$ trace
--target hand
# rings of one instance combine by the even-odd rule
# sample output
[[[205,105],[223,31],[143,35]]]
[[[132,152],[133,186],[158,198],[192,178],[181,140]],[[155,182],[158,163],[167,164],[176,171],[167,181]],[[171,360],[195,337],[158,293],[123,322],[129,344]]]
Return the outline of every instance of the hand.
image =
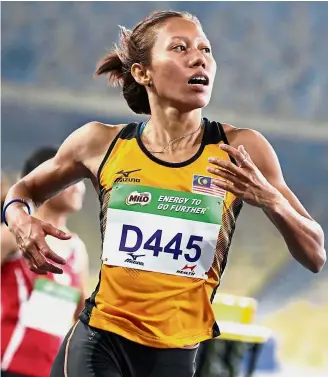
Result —
[[[70,238],[70,235],[56,228],[49,223],[44,222],[32,216],[24,215],[20,222],[10,226],[10,230],[15,236],[17,245],[22,252],[24,257],[27,261],[30,270],[38,274],[46,275],[49,271],[56,274],[60,274],[64,271],[49,261],[50,260],[58,264],[64,265],[66,261],[51,250],[45,240],[47,234],[62,240],[66,240]]]
[[[208,161],[219,168],[208,167],[207,171],[226,180],[216,179],[213,180],[213,184],[231,193],[240,198],[250,205],[265,208],[277,203],[283,198],[279,191],[269,183],[253,162],[251,158],[243,146],[239,146],[237,149],[229,145],[224,144],[219,147],[228,153],[236,161],[236,165],[230,161],[211,157]]]

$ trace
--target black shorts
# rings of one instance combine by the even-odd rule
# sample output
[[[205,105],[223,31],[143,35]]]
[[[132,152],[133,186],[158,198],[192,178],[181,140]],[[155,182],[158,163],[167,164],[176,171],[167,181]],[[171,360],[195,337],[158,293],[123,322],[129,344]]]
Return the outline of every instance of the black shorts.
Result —
[[[70,331],[67,335],[60,349],[52,368],[51,377],[193,377],[195,369],[195,361],[197,348],[189,349],[162,349],[149,347],[133,342],[113,333],[106,331],[93,328],[79,321]]]

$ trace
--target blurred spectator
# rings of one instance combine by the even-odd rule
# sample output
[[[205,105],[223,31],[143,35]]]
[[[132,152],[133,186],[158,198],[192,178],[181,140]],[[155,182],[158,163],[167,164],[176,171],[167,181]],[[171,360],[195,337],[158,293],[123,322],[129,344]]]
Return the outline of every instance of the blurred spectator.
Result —
[[[83,306],[86,296],[88,272],[88,258],[85,246],[77,235],[73,234],[71,240],[61,241],[51,237],[47,237],[47,242],[54,251],[66,259],[67,263],[63,267],[63,274],[57,275],[51,273],[39,276],[29,270],[26,262],[6,226],[1,224],[1,304],[2,309],[1,316],[1,376],[6,377],[48,377],[53,361],[56,356],[64,334],[68,331],[73,319],[77,319],[79,313]],[[63,191],[44,203],[34,215],[43,221],[51,223],[58,228],[67,231],[66,222],[69,214],[81,210],[85,188],[84,183],[80,182]],[[38,166],[55,155],[57,150],[51,147],[38,149],[25,163],[22,174],[27,175]],[[6,192],[5,186],[2,190],[2,197]]]

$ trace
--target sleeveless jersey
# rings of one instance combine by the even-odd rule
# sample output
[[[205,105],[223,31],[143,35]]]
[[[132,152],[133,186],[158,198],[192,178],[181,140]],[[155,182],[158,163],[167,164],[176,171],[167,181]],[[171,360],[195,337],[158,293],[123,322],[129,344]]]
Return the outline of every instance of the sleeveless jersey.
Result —
[[[242,200],[212,184],[213,175],[207,172],[208,157],[217,157],[228,161],[229,155],[219,148],[219,143],[228,143],[221,124],[204,119],[204,132],[201,145],[197,153],[187,161],[179,163],[164,162],[151,154],[142,143],[140,135],[143,124],[132,123],[123,128],[112,143],[98,171],[98,178],[100,189],[102,249],[102,263],[99,282],[80,316],[81,320],[93,327],[113,332],[138,343],[155,348],[171,348],[188,346],[219,335],[219,331],[211,305],[225,267],[236,220],[242,206]]]
[[[11,255],[3,264],[1,268],[1,369],[9,372],[32,377],[46,377],[50,375],[51,368],[65,334],[63,330],[61,335],[55,335],[55,331],[62,332],[55,323],[61,321],[61,310],[57,295],[61,289],[68,287],[74,287],[75,302],[80,297],[79,286],[79,278],[76,265],[76,257],[75,242],[81,241],[75,236],[71,251],[68,256],[66,265],[61,266],[64,274],[56,275],[49,273],[45,278],[30,271],[20,252]],[[50,300],[47,300],[47,296],[41,296],[32,292],[40,293],[41,287],[52,288],[53,283],[60,284],[55,286],[56,291],[50,292]],[[55,318],[50,318],[46,315],[41,314],[44,307],[53,311]],[[33,328],[35,324],[40,327],[43,323],[50,331]],[[26,312],[30,307],[32,307],[32,312]],[[27,321],[32,322],[30,328]],[[72,321],[72,317],[65,320]],[[39,302],[35,297],[40,298]]]

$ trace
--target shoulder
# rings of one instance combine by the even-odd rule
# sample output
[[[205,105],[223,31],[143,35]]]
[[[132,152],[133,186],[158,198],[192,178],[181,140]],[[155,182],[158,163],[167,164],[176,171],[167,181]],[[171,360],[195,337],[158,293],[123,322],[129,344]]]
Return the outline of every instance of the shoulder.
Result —
[[[84,125],[81,129],[82,136],[80,140],[88,145],[88,149],[96,151],[100,148],[106,148],[115,138],[118,134],[127,124],[111,125],[113,124],[106,124],[98,122],[91,122]]]
[[[236,148],[240,145],[243,145],[244,147],[250,155],[260,155],[265,154],[269,150],[274,150],[269,142],[260,132],[253,129],[245,128],[237,128],[229,124],[223,123],[223,128],[229,143],[232,147]]]
[[[228,141],[231,146],[238,149],[238,146],[243,145],[245,149],[250,156],[255,165],[262,171],[273,170],[280,170],[280,165],[276,153],[270,143],[260,132],[253,129],[243,128],[237,128],[229,124],[222,124]]]
[[[92,121],[92,122],[87,123],[78,129],[81,132],[85,134],[90,134],[90,137],[98,138],[106,134],[114,137],[127,125],[125,124],[119,124],[115,125],[111,124],[107,124],[100,122],[96,121]]]
[[[70,135],[71,139],[74,143],[74,146],[79,147],[78,151],[86,149],[91,150],[95,150],[99,149],[99,147],[107,145],[112,142],[117,135],[126,125],[125,124],[113,125],[94,121],[86,124],[79,128]]]
[[[77,164],[81,164],[86,166],[90,166],[90,162],[105,154],[109,146],[118,134],[125,126],[124,124],[115,125],[100,123],[102,122],[92,121],[78,128],[68,136],[59,149],[55,157],[55,160],[59,165],[65,163],[65,161],[73,161]]]
[[[260,132],[253,129],[245,128],[238,128],[231,125],[232,124],[223,123],[222,125],[225,133],[227,137],[229,144],[235,147],[241,144],[245,144],[254,145],[265,142],[266,140],[265,138]]]

